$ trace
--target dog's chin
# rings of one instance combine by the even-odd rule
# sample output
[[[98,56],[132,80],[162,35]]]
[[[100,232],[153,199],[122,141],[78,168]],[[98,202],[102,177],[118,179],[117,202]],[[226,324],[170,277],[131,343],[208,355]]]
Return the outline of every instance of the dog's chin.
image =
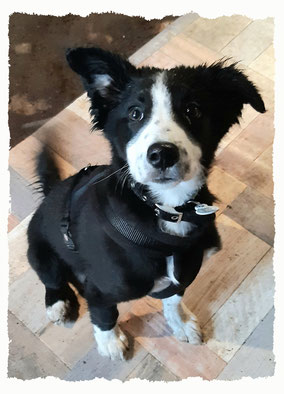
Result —
[[[173,187],[177,185],[184,180],[180,177],[174,177],[160,176],[158,177],[154,177],[147,180],[148,181],[144,183],[149,186],[154,185],[158,185],[162,188],[169,188]]]
[[[165,189],[174,187],[182,183],[186,183],[194,180],[198,175],[198,173],[193,173],[195,174],[189,173],[187,173],[182,176],[167,176],[163,175],[157,176],[153,176],[149,177],[143,182],[142,183],[147,186],[158,186],[162,189]],[[202,179],[201,175],[199,179]]]
[[[174,174],[169,174],[160,172],[159,174],[155,173],[149,174],[145,177],[141,183],[147,186],[153,186],[151,185],[159,186],[162,188],[170,188],[175,186],[184,181],[185,181],[185,174],[176,173]]]

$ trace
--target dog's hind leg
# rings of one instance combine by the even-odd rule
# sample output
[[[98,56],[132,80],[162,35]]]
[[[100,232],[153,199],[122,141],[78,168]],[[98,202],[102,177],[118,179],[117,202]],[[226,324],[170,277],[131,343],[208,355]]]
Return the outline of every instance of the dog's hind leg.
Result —
[[[188,342],[194,345],[198,345],[202,343],[202,333],[196,317],[185,305],[182,301],[182,297],[177,294],[173,296],[162,300],[163,302],[163,309],[164,315],[176,338],[182,341]]]
[[[77,299],[75,294],[68,284],[66,274],[66,268],[47,242],[46,241],[37,239],[37,240],[30,241],[28,252],[29,263],[36,272],[39,278],[45,286],[45,300],[47,316],[52,322],[58,325],[63,325],[69,322],[77,319],[79,306]]]

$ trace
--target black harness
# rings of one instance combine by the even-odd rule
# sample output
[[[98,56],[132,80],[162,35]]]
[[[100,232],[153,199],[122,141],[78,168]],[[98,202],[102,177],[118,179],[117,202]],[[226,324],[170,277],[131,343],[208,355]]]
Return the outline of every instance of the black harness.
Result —
[[[168,254],[188,246],[189,238],[192,240],[192,235],[189,237],[179,237],[158,231],[153,235],[146,229],[130,223],[126,218],[121,216],[111,206],[111,204],[102,204],[104,207],[104,212],[99,213],[105,217],[105,228],[110,236],[120,242],[126,242],[157,251],[163,251]],[[153,215],[155,215],[160,219],[171,222],[176,223],[183,221],[205,226],[214,221],[216,212],[219,208],[202,204],[194,200],[190,200],[181,206],[175,207],[164,206],[153,202],[148,190],[142,185],[130,180],[129,185],[137,197],[153,210]],[[105,180],[115,173],[110,173],[110,166],[89,166],[84,168],[73,177],[73,183],[69,194],[66,201],[64,214],[61,223],[61,231],[66,247],[73,252],[78,252],[74,242],[71,230],[71,226],[76,209],[76,205],[90,187]],[[93,198],[98,198],[95,194]]]

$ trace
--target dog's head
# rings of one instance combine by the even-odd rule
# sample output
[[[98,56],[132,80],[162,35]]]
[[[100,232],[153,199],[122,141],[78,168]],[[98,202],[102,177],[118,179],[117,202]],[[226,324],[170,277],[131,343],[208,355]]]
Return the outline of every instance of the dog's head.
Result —
[[[256,88],[234,64],[226,66],[223,61],[210,66],[186,67],[182,66],[167,70],[146,67],[138,69],[119,56],[96,48],[78,48],[67,51],[67,59],[72,69],[81,76],[91,102],[91,113],[93,117],[94,128],[103,129],[112,146],[114,156],[120,164],[127,163],[131,174],[135,181],[146,185],[155,184],[164,185],[175,184],[201,176],[211,164],[215,151],[220,140],[233,124],[238,122],[244,104],[250,104],[257,112],[265,112],[264,104]]]

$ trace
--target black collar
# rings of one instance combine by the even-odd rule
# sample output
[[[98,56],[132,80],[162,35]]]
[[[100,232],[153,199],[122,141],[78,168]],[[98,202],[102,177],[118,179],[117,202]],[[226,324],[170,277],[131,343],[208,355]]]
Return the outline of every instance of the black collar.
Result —
[[[214,217],[215,219],[215,213],[219,208],[215,206],[208,205],[195,200],[195,198],[201,193],[197,192],[186,203],[180,206],[173,207],[156,203],[153,200],[150,194],[148,189],[143,185],[133,181],[129,181],[129,185],[138,198],[154,210],[156,216],[160,219],[171,222],[176,223],[183,221],[187,222],[191,222],[195,219],[203,217],[207,219]]]

